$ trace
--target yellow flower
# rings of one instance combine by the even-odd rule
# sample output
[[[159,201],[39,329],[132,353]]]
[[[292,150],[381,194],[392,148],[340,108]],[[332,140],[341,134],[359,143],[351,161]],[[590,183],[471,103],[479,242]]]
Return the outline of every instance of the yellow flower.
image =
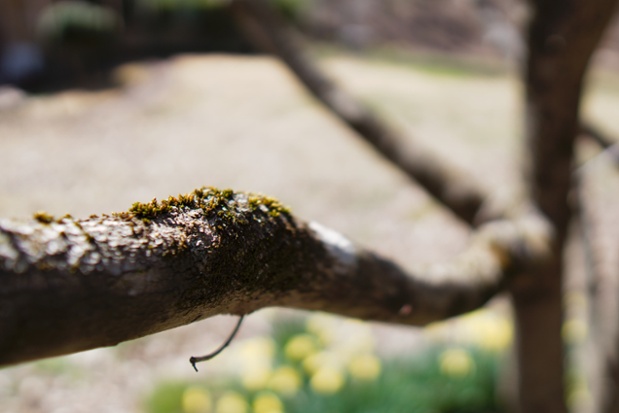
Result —
[[[248,368],[241,376],[241,382],[243,386],[247,389],[251,391],[255,391],[266,388],[268,382],[271,376],[272,371],[270,367],[260,367]]]
[[[506,318],[485,310],[481,310],[472,313],[464,318],[464,323],[463,327],[470,338],[469,340],[483,349],[497,352],[506,349],[512,341],[513,337],[513,328],[511,322]]]
[[[334,339],[335,323],[335,318],[330,315],[322,313],[317,313],[308,318],[306,323],[306,327],[307,331],[313,334],[318,337],[322,345],[328,345],[332,343]]]
[[[586,385],[582,383],[579,383],[573,388],[569,390],[567,397],[567,402],[568,406],[572,409],[576,409],[579,407],[585,406],[591,402],[591,395]]]
[[[341,371],[335,367],[324,366],[317,371],[310,379],[310,386],[316,393],[323,394],[333,394],[339,391],[344,386],[344,377]]]
[[[322,351],[317,353],[312,354],[303,360],[302,364],[303,368],[309,375],[313,375],[321,368],[327,366],[339,366],[342,359],[342,354],[337,354],[332,351]]]
[[[282,366],[275,370],[268,381],[267,386],[270,389],[279,393],[289,396],[296,394],[301,385],[301,378],[297,370],[290,366]]]
[[[423,329],[424,335],[426,335],[428,339],[432,340],[437,342],[445,340],[446,336],[447,336],[446,332],[448,331],[447,324],[446,322],[435,322],[428,325]]]
[[[313,353],[317,352],[317,346],[314,337],[308,334],[299,334],[290,339],[287,343],[284,349],[285,354],[287,358],[294,361],[298,361],[303,359]]]
[[[587,335],[587,326],[582,320],[578,319],[570,319],[565,321],[562,327],[562,336],[565,342],[569,344],[577,344],[581,342],[586,339]]]
[[[439,356],[439,367],[441,372],[446,375],[452,377],[463,377],[473,373],[476,367],[474,361],[466,350],[458,348],[444,350]]]
[[[253,403],[253,413],[284,413],[284,407],[282,402],[277,395],[269,392],[263,392],[256,396]]]
[[[510,321],[505,318],[497,318],[491,328],[492,332],[487,334],[485,338],[478,343],[481,348],[492,351],[500,351],[506,349],[511,343],[513,339],[513,327]]]
[[[275,353],[276,345],[273,339],[268,337],[256,337],[254,338],[248,339],[243,342],[240,349],[240,354],[243,359],[248,362],[267,361],[270,363]]]
[[[377,378],[381,371],[381,364],[379,358],[371,354],[364,354],[355,357],[351,360],[348,366],[348,369],[352,377],[362,380],[373,380]]]
[[[216,404],[215,413],[247,413],[249,407],[247,402],[243,396],[236,392],[230,391],[227,392],[218,399]]]
[[[348,326],[350,330],[348,335],[336,346],[336,350],[344,355],[354,355],[371,353],[374,349],[374,339],[372,333],[367,324],[360,322],[356,322],[354,323],[349,323]]]
[[[189,387],[183,392],[181,402],[183,412],[188,413],[211,413],[213,404],[212,397],[208,391],[199,387]]]
[[[240,348],[240,380],[244,387],[253,391],[265,388],[268,380],[271,376],[273,359],[276,345],[272,338],[265,337],[256,337],[243,342]]]

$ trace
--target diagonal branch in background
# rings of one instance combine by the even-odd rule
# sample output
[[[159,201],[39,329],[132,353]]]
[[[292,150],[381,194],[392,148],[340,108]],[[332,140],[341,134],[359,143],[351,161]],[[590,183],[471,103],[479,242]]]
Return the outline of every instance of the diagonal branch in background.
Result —
[[[308,56],[297,31],[264,0],[234,0],[231,6],[239,26],[249,40],[260,50],[264,50],[277,56],[284,62],[306,88],[335,115],[387,159],[426,189],[432,195],[467,223],[473,223],[486,198],[486,193],[468,173],[444,162],[439,156],[418,145],[414,145],[397,131],[376,113],[335,84]]]
[[[482,226],[472,238],[468,249],[450,263],[412,266],[408,271],[368,251],[356,247],[342,235],[314,223],[304,224],[272,198],[212,189],[200,189],[191,194],[148,204],[135,204],[129,212],[80,220],[65,217],[57,220],[40,214],[37,222],[23,223],[0,219],[0,366],[115,344],[220,314],[247,314],[260,308],[276,306],[325,311],[358,318],[413,325],[422,325],[476,309],[501,290],[512,273],[521,270],[521,265],[543,258],[548,251],[549,233],[544,220],[529,217],[517,222],[498,221]]]
[[[584,123],[586,124],[581,125],[580,133],[584,136],[589,138],[595,142],[600,146],[602,150],[609,154],[613,159],[614,163],[619,166],[619,141],[611,138],[599,128],[590,124]]]

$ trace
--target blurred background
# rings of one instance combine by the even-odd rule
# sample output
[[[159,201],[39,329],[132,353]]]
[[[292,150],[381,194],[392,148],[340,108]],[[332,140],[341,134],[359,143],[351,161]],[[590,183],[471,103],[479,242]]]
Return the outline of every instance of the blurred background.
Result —
[[[0,83],[9,83],[35,90],[86,80],[122,62],[148,58],[158,58],[184,52],[203,52],[252,53],[252,46],[238,31],[233,21],[229,0],[70,0],[66,1],[44,0],[4,0],[0,6]],[[463,57],[518,59],[522,53],[521,37],[518,26],[527,15],[523,2],[511,0],[442,0],[433,2],[422,0],[391,0],[383,2],[372,0],[272,0],[275,6],[307,35],[317,40],[356,50],[364,50],[387,46],[419,51],[440,52]],[[604,55],[606,60],[617,60],[619,30],[615,27],[609,37]]]
[[[28,219],[37,211],[78,216],[126,210],[132,203],[184,193],[205,185],[264,193],[280,198],[300,218],[318,221],[402,264],[445,259],[459,252],[465,244],[468,230],[338,121],[305,91],[281,62],[258,52],[237,28],[226,0],[111,0],[89,1],[1,0],[0,5],[0,217]],[[373,324],[290,310],[265,309],[247,318],[237,338],[223,354],[194,372],[187,359],[208,352],[227,339],[236,319],[222,316],[117,346],[0,370],[0,411],[20,413],[105,412],[268,413],[297,412],[502,412],[510,392],[509,353],[513,333],[507,303],[498,298],[484,311],[421,329]],[[500,0],[273,0],[274,5],[311,41],[311,53],[330,76],[410,136],[470,172],[473,177],[494,190],[513,182],[519,158],[521,121],[519,70],[523,52],[520,27],[528,12],[520,1]],[[618,137],[619,125],[614,121],[619,103],[619,30],[615,24],[598,54],[585,103],[588,117]],[[579,244],[570,246],[568,313],[563,335],[571,349],[583,345],[587,334]],[[618,211],[607,194],[618,187],[617,170],[594,160],[589,166],[605,182],[593,191],[601,211]],[[588,392],[576,358],[570,362],[569,404],[573,407],[588,401]],[[593,155],[585,149],[583,159]]]

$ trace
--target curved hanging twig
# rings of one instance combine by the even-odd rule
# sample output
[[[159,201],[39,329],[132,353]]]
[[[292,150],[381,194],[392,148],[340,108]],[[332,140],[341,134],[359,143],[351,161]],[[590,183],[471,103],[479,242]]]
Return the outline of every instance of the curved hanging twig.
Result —
[[[219,354],[226,348],[227,348],[236,335],[244,319],[245,315],[241,315],[238,320],[236,325],[234,329],[227,340],[216,350],[204,356],[200,356],[196,357],[194,356],[190,357],[189,361],[196,372],[198,371],[196,364],[200,362],[207,361],[215,357]]]

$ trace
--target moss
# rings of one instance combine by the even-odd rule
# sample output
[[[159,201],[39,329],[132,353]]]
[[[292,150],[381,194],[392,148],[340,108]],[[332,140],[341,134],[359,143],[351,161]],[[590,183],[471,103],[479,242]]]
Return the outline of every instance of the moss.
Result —
[[[76,227],[79,228],[79,229],[86,238],[89,243],[94,243],[94,238],[90,233],[85,230],[79,221],[73,221]]]
[[[52,215],[44,211],[38,211],[33,216],[35,220],[43,224],[51,224],[55,219]]]
[[[282,214],[290,214],[290,209],[282,204],[276,199],[271,197],[252,194],[250,194],[248,200],[249,205],[252,211],[254,211],[259,208],[263,205],[269,210],[269,216],[276,217]]]
[[[148,224],[154,219],[174,211],[185,209],[201,209],[207,214],[214,214],[222,220],[243,224],[247,224],[248,220],[238,212],[236,202],[237,193],[230,189],[221,190],[211,187],[202,187],[188,194],[171,197],[161,201],[154,199],[147,203],[135,202],[128,211],[129,217],[122,213],[116,216],[129,218],[131,216],[138,218]],[[271,217],[277,217],[283,214],[289,214],[290,210],[275,199],[270,197],[250,194],[247,197],[250,211],[255,212],[263,206]]]
[[[35,266],[39,271],[44,272],[53,270],[56,267],[52,264],[44,261],[40,261],[35,263]]]

